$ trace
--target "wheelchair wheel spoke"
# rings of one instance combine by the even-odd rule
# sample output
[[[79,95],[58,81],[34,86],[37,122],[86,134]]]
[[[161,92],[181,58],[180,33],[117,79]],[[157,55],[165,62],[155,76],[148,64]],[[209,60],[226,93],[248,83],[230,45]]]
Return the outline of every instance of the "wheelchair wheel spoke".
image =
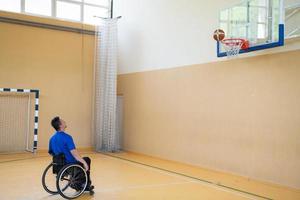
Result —
[[[76,177],[75,177],[71,180],[75,181],[84,179],[84,177],[80,176]]]
[[[71,180],[63,177],[61,180],[69,181]]]
[[[63,193],[71,184],[70,182],[62,189]]]

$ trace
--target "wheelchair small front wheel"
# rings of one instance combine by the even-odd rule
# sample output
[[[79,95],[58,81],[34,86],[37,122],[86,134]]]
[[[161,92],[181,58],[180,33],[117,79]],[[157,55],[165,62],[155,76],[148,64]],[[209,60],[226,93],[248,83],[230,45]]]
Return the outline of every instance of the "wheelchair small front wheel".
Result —
[[[53,174],[51,170],[53,165],[51,162],[46,168],[43,173],[42,178],[42,184],[44,189],[49,193],[54,195],[59,193],[56,186],[56,174]]]
[[[84,192],[86,188],[88,183],[88,179],[86,171],[80,165],[76,164],[69,164],[62,168],[58,174],[56,182],[56,186],[58,191],[61,196],[67,199],[73,199],[79,197]]]

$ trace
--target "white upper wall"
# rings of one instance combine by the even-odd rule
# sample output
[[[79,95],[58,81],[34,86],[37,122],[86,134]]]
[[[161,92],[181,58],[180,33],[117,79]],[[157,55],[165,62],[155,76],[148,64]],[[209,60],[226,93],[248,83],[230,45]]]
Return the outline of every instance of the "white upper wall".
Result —
[[[218,28],[218,21],[219,11],[231,5],[239,2],[239,0],[225,0],[227,1],[215,0],[206,1],[202,0],[114,0],[114,16],[123,16],[119,21],[119,74],[159,69],[195,64],[205,63],[225,59],[216,57],[216,44],[212,37],[213,31]],[[291,44],[289,48],[286,47],[269,50],[263,53],[267,53],[300,48],[300,42]],[[261,52],[257,52],[244,55],[245,56],[261,54]],[[287,0],[290,2],[300,2],[300,0]]]

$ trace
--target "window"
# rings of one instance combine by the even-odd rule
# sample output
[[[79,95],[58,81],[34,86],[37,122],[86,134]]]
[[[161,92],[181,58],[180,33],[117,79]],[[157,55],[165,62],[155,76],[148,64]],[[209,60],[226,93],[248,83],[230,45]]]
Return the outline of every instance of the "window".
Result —
[[[108,10],[104,8],[99,7],[95,7],[87,5],[85,5],[84,8],[84,22],[90,24],[98,24],[99,22],[99,18],[94,17],[96,16],[103,17],[107,17],[108,15]]]
[[[42,15],[51,16],[51,0],[26,0],[25,3],[25,12],[29,13]]]
[[[98,24],[100,20],[94,16],[105,17],[109,17],[111,12],[110,5],[110,0],[0,0],[0,10],[21,13],[26,13],[45,16],[49,16],[54,18],[58,18],[68,20],[82,22],[90,24]]]
[[[56,11],[56,15],[58,18],[67,19],[78,21],[81,21],[81,8],[80,4],[70,3],[69,2],[57,1],[57,6],[56,4],[57,9]]]
[[[109,2],[110,1],[104,0],[85,0],[85,3],[97,5],[104,6],[108,7],[109,5],[108,6]]]
[[[21,0],[0,0],[0,9],[2,10],[14,12],[20,12],[21,8]]]

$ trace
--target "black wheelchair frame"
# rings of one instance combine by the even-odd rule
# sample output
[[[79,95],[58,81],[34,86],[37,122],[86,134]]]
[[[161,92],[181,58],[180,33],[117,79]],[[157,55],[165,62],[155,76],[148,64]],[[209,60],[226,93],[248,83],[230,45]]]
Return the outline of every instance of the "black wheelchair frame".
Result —
[[[52,161],[46,168],[43,173],[42,178],[42,184],[44,189],[49,193],[54,195],[59,193],[63,197],[67,199],[74,199],[82,195],[86,188],[88,183],[88,179],[87,174],[85,170],[81,165],[77,164],[65,164],[65,157],[63,153],[58,155],[54,156]],[[48,186],[46,182],[46,177],[50,173],[56,177],[56,187],[57,188],[53,189]],[[90,195],[92,195],[94,191],[90,191]],[[52,172],[51,171],[52,168]]]

